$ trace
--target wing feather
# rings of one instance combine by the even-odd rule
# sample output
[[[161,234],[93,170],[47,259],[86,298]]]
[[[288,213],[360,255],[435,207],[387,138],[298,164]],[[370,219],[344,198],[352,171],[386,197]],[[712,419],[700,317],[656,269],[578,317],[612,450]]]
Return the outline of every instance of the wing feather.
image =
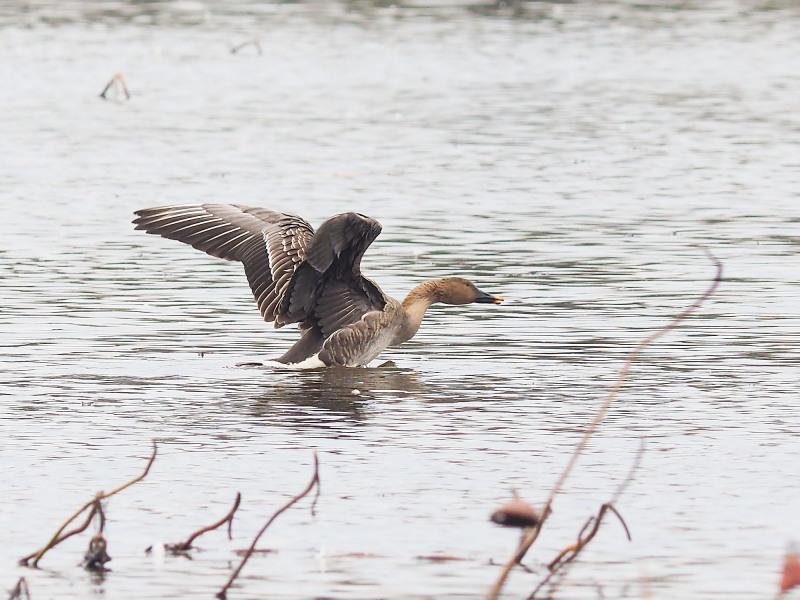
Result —
[[[227,204],[194,204],[144,209],[136,212],[136,229],[183,242],[216,257],[242,262],[252,292],[263,318],[279,327],[287,323],[300,322],[303,329],[316,328],[323,339],[358,321],[368,312],[384,310],[388,299],[376,284],[361,274],[360,263],[364,253],[381,231],[378,221],[357,213],[345,213],[332,217],[323,223],[317,232],[302,218],[261,208]]]
[[[381,231],[380,223],[361,214],[350,212],[331,217],[319,227],[305,252],[305,262],[295,270],[288,285],[289,292],[284,299],[281,311],[288,319],[303,321],[310,318],[319,323],[323,333],[326,337],[342,327],[359,320],[365,313],[374,310],[382,310],[387,299],[376,284],[361,275],[360,263],[364,253]],[[335,310],[336,306],[346,306],[348,310]]]
[[[223,204],[199,204],[195,205],[181,205],[144,209],[136,212],[136,229],[186,243],[215,257],[242,262],[253,294],[263,318],[267,321],[276,321],[276,327],[287,322],[279,312],[293,273],[305,257],[305,252],[313,236],[313,228],[302,218],[261,208]]]

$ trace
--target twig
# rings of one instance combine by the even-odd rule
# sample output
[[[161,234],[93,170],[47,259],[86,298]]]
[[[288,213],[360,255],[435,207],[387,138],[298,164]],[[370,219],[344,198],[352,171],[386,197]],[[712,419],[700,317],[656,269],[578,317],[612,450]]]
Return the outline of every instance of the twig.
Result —
[[[640,444],[632,464],[625,479],[620,484],[608,504],[615,504],[626,490],[629,484],[633,481],[635,474],[638,470],[641,464],[641,460],[645,450],[646,442],[645,437],[640,437]]]
[[[157,445],[155,440],[153,440],[153,452],[142,474],[115,489],[109,493],[100,492],[91,500],[85,504],[72,515],[57,531],[46,545],[39,550],[21,559],[20,564],[24,566],[28,566],[28,562],[33,559],[32,567],[37,567],[38,563],[46,552],[67,538],[86,529],[100,506],[100,501],[108,498],[122,491],[128,487],[140,481],[148,474],[157,454]],[[83,527],[74,530],[65,535],[62,534],[69,524],[81,515],[86,509],[93,507]],[[104,523],[104,516],[100,508],[101,528]]]
[[[533,600],[539,591],[551,582],[558,573],[562,575],[551,587],[551,594],[563,578],[568,564],[575,560],[584,547],[594,538],[599,529],[606,512],[611,511],[618,518],[624,529],[628,540],[631,541],[631,534],[623,518],[613,505],[620,497],[633,479],[635,473],[638,469],[644,452],[645,440],[641,438],[640,445],[632,465],[628,473],[615,492],[611,501],[602,505],[596,516],[590,517],[579,532],[577,542],[562,550],[548,565],[549,573],[537,586],[527,599]],[[586,536],[583,535],[590,527],[592,528]]]
[[[203,528],[194,533],[184,542],[176,544],[166,544],[165,547],[168,551],[175,553],[185,552],[192,549],[192,542],[201,535],[217,528],[228,522],[228,537],[232,540],[232,535],[231,531],[234,514],[240,505],[241,497],[241,493],[237,492],[234,505],[224,518],[209,526]]]
[[[276,518],[285,511],[308,494],[315,485],[319,486],[319,461],[316,452],[314,452],[314,472],[311,480],[304,490],[294,497],[287,503],[273,514],[255,537],[239,565],[232,574],[227,582],[215,596],[220,600],[225,600],[227,596],[227,591],[238,576],[247,561],[254,552],[257,544],[260,538]]]
[[[515,565],[521,561],[538,536],[545,521],[550,514],[553,501],[562,488],[592,436],[604,419],[611,405],[621,388],[632,365],[644,349],[673,329],[695,311],[715,292],[721,281],[723,270],[722,263],[704,246],[703,251],[716,267],[716,274],[711,284],[702,295],[670,322],[646,338],[635,347],[621,368],[616,381],[577,445],[551,491],[542,514],[542,519],[538,526],[525,531],[517,549],[504,566],[501,574],[485,596],[485,600],[496,600],[508,576]]]
[[[99,96],[105,100],[106,100],[106,93],[114,86],[122,87],[121,88],[125,95],[126,100],[130,100],[130,94],[127,87],[123,75],[120,73],[116,73],[112,77]]]
[[[27,582],[24,577],[20,577],[16,585],[9,596],[9,600],[22,600],[24,595],[24,600],[31,600],[31,598]]]
[[[91,505],[91,509],[86,519],[82,525],[70,531],[59,536],[58,539],[49,547],[52,547],[75,535],[84,531],[88,528],[98,511],[100,504],[96,498]],[[20,564],[26,566],[29,560],[37,555],[40,551],[38,551],[27,556],[20,560]],[[38,558],[34,562],[32,566],[37,567]],[[101,528],[103,522],[101,519]]]
[[[258,40],[252,39],[243,42],[231,48],[231,54],[236,54],[240,50],[245,47],[249,45],[253,45],[256,49],[259,55],[263,54],[262,48]]]

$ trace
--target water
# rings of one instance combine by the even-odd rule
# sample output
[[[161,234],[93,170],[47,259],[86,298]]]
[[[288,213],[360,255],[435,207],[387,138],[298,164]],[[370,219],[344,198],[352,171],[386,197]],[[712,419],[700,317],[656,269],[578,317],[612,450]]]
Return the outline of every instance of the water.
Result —
[[[6,3],[0,10],[0,205],[2,471],[0,573],[7,589],[25,575],[34,598],[211,598],[265,520],[311,478],[312,450],[319,451],[323,491],[313,518],[306,502],[282,515],[260,544],[278,552],[252,558],[230,598],[481,598],[518,539],[488,522],[488,515],[516,489],[533,504],[543,501],[632,347],[703,293],[714,272],[698,245],[708,246],[725,263],[725,280],[716,297],[639,359],[611,412],[555,504],[555,513],[526,560],[535,572],[514,571],[505,598],[525,598],[550,562],[624,479],[643,435],[648,445],[636,478],[617,505],[633,534],[632,543],[610,519],[558,589],[558,598],[765,598],[775,593],[784,545],[800,536],[797,524],[799,311],[797,307],[800,210],[797,193],[800,73],[800,12],[793,3],[732,2],[643,4],[612,3],[400,6],[374,4]],[[177,243],[132,231],[132,210],[163,204],[219,201],[258,205],[303,215],[314,225],[345,209],[379,218],[385,230],[364,258],[364,271],[395,297],[427,278],[458,274],[507,299],[502,306],[433,307],[415,340],[381,355],[396,367],[290,373],[235,367],[235,363],[280,355],[298,335],[292,327],[276,331],[261,321],[238,265],[218,261]],[[45,543],[65,518],[100,489],[109,490],[141,472],[155,437],[161,450],[149,477],[108,502],[109,574],[97,578],[77,567],[89,538],[78,536],[47,554],[39,571],[17,567],[16,560]],[[143,553],[152,542],[178,542],[227,513],[237,490],[244,496],[229,542],[222,531],[205,534],[192,561]],[[133,95],[104,102],[97,95],[115,72],[122,72]]]

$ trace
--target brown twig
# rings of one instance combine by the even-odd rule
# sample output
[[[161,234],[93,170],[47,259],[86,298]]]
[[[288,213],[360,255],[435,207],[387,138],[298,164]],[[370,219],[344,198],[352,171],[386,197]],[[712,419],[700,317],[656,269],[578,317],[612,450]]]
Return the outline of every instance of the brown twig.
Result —
[[[24,577],[20,577],[16,585],[9,595],[9,600],[23,600],[23,598],[26,600],[31,600],[31,598],[27,582]]]
[[[263,54],[262,48],[258,40],[252,39],[243,42],[231,48],[231,54],[236,54],[240,50],[245,47],[249,45],[253,45],[256,49],[259,55]]]
[[[255,551],[255,548],[260,538],[276,518],[285,511],[308,494],[315,485],[319,486],[319,462],[316,451],[314,454],[314,472],[311,480],[304,490],[295,496],[287,503],[273,514],[255,537],[239,565],[232,574],[227,582],[215,596],[220,600],[225,600],[227,596],[227,591],[231,586],[243,568],[246,562]]]
[[[626,379],[630,368],[644,349],[673,329],[701,306],[716,290],[722,280],[723,264],[704,246],[703,251],[716,267],[716,274],[711,284],[701,296],[664,326],[646,338],[636,346],[624,363],[613,386],[585,431],[552,489],[546,502],[541,521],[538,526],[525,531],[517,549],[504,566],[498,578],[485,596],[485,600],[496,600],[512,568],[523,559],[528,550],[538,537],[544,523],[551,513],[551,506],[556,496],[561,490],[591,438],[603,420]]]
[[[109,90],[115,85],[121,88],[125,96],[126,100],[130,100],[130,94],[127,87],[123,75],[120,73],[116,73],[112,77],[99,96],[105,100],[107,100],[106,95]]]
[[[553,579],[556,574],[563,573],[565,567],[575,560],[584,547],[593,539],[598,532],[606,512],[611,511],[619,520],[622,525],[627,537],[630,542],[631,538],[630,532],[623,518],[613,505],[609,503],[604,503],[600,508],[597,515],[589,518],[579,533],[576,543],[569,546],[560,552],[547,566],[550,572],[538,585],[528,598],[528,600],[533,600],[538,592]],[[588,534],[584,535],[588,529]]]
[[[138,476],[108,493],[100,492],[91,500],[85,504],[71,516],[67,520],[57,531],[46,545],[39,550],[23,558],[19,561],[21,565],[28,566],[28,562],[33,559],[32,567],[37,567],[39,562],[45,553],[68,537],[81,532],[85,530],[91,522],[92,518],[99,511],[101,523],[101,530],[104,523],[104,515],[100,506],[100,502],[122,491],[128,487],[140,481],[148,474],[157,454],[157,444],[153,439],[153,452],[142,474]],[[90,508],[92,509],[84,525],[66,534],[62,535],[65,529],[77,518],[85,511]]]
[[[632,538],[626,523],[613,504],[620,498],[633,479],[635,474],[639,467],[645,448],[645,439],[641,438],[640,445],[635,457],[634,461],[625,478],[620,484],[609,502],[602,505],[596,516],[590,517],[579,532],[577,542],[562,550],[547,566],[550,572],[537,586],[527,600],[533,600],[538,592],[548,584],[560,572],[570,563],[575,560],[584,547],[593,539],[599,530],[603,518],[609,510],[620,520],[629,542]],[[551,587],[551,593],[556,588],[557,583]],[[591,526],[588,535],[584,535]],[[562,581],[564,573],[558,581]]]
[[[209,526],[202,528],[194,533],[184,542],[176,544],[166,544],[165,549],[170,552],[175,553],[187,552],[193,548],[192,542],[201,535],[218,528],[228,522],[228,537],[232,540],[232,525],[234,514],[240,505],[241,497],[241,493],[237,492],[234,504],[228,513],[220,520]]]

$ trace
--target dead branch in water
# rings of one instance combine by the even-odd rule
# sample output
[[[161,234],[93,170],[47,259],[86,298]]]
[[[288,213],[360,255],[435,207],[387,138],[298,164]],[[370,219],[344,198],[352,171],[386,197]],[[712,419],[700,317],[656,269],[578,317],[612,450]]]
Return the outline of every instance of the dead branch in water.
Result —
[[[496,600],[507,578],[514,566],[520,562],[537,538],[546,520],[551,514],[553,501],[561,490],[591,438],[603,421],[610,407],[626,379],[632,365],[645,348],[666,334],[698,309],[717,289],[722,279],[723,265],[707,248],[702,249],[716,267],[716,273],[712,282],[703,294],[670,322],[646,338],[635,347],[621,368],[615,383],[577,444],[565,467],[553,487],[545,504],[541,519],[537,526],[525,530],[517,549],[505,564],[501,573],[486,595],[484,600]]]
[[[227,591],[231,586],[240,573],[246,563],[250,557],[255,551],[256,546],[260,538],[276,518],[308,494],[316,484],[319,491],[319,460],[316,452],[314,452],[314,472],[311,480],[304,490],[295,496],[287,503],[275,512],[255,537],[239,565],[232,574],[227,582],[215,596],[220,600],[225,600],[227,596]],[[316,497],[313,502],[316,503]],[[312,506],[312,515],[313,513],[313,504]]]
[[[114,74],[103,90],[100,95],[101,99],[107,100],[106,96],[110,89],[114,88],[116,92],[121,89],[125,96],[126,101],[130,99],[130,93],[128,89],[123,76],[120,72],[116,74]]]
[[[235,54],[245,47],[249,45],[253,45],[256,49],[259,55],[263,54],[262,48],[258,40],[254,39],[250,39],[239,44],[235,46],[230,49],[231,54]]]
[[[57,531],[46,545],[39,550],[21,559],[19,563],[24,566],[29,566],[29,561],[33,561],[30,566],[37,567],[39,562],[46,552],[69,537],[86,530],[94,517],[98,516],[100,523],[100,532],[101,534],[105,523],[105,518],[100,501],[107,499],[140,481],[148,474],[157,454],[157,444],[153,439],[153,452],[143,472],[138,476],[108,493],[98,492],[94,498],[85,504],[71,516],[67,520]],[[83,525],[65,534],[64,530],[87,509],[89,513]]]
[[[234,504],[228,513],[220,520],[209,526],[202,528],[189,536],[186,541],[175,544],[164,544],[165,550],[173,554],[182,554],[187,552],[193,548],[192,544],[194,540],[203,534],[218,528],[227,523],[228,525],[228,538],[232,540],[232,529],[233,517],[241,502],[241,493],[237,492]],[[152,546],[145,551],[149,552]]]
[[[27,582],[24,577],[20,577],[11,593],[10,592],[9,600],[31,600],[31,598]]]
[[[552,581],[559,572],[561,576],[551,587],[551,595],[565,574],[566,568],[595,536],[598,532],[605,514],[610,511],[620,520],[629,542],[632,538],[630,532],[623,518],[614,506],[632,480],[639,467],[645,446],[644,437],[642,439],[634,461],[626,477],[618,487],[611,500],[600,507],[597,515],[589,518],[579,532],[576,543],[570,545],[560,552],[547,566],[550,572],[539,584],[527,599],[532,600],[536,597],[537,593]]]

